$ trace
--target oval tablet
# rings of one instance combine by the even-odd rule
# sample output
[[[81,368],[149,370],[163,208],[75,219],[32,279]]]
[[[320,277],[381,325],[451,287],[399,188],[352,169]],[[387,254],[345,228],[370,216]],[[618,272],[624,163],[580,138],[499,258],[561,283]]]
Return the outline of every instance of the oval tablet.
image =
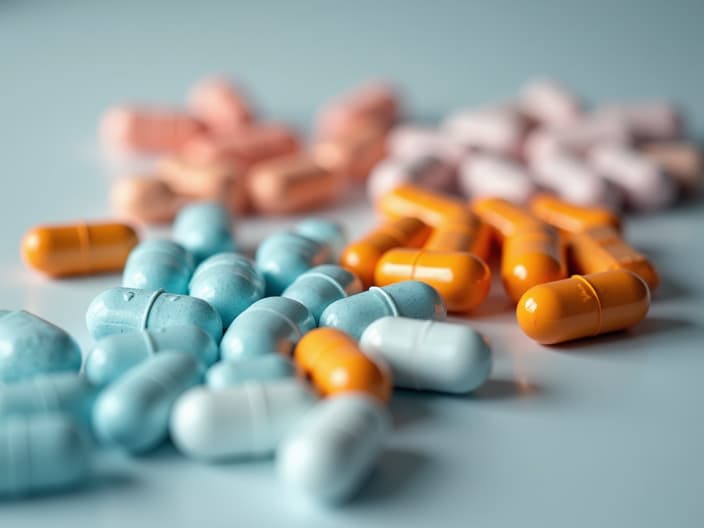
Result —
[[[182,246],[170,240],[156,239],[144,241],[133,249],[128,258],[123,272],[122,281],[122,287],[152,290],[162,289],[170,293],[181,294],[188,294],[188,284],[194,269],[193,257]]]
[[[232,231],[230,214],[224,206],[215,202],[199,202],[184,207],[177,216],[173,225],[173,238],[193,255],[194,261],[198,263],[212,255],[223,252],[230,252],[236,249]]]

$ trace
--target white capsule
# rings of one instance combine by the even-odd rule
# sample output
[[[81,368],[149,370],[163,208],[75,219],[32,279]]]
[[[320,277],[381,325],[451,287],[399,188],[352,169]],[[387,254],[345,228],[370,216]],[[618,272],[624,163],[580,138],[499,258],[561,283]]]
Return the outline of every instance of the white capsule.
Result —
[[[520,204],[526,203],[534,193],[536,189],[531,174],[522,166],[508,159],[494,155],[477,153],[463,162],[460,168],[460,176],[459,180],[460,186],[465,194],[473,198],[488,197],[499,197]]]
[[[634,102],[614,103],[603,106],[596,110],[595,114],[602,118],[619,121],[629,128],[633,135],[640,140],[649,141],[657,141],[672,140],[681,136],[683,120],[675,105],[666,101],[638,101]]]
[[[380,455],[386,434],[390,428],[390,418],[387,410],[374,399],[360,393],[347,393],[324,399],[308,413],[282,443],[277,452],[277,473],[286,486],[305,498],[324,503],[340,503],[352,497],[369,475]]]
[[[458,164],[466,153],[466,149],[459,144],[442,131],[438,129],[411,125],[400,125],[391,130],[387,140],[390,157],[398,159],[414,158],[421,154],[432,155],[449,163]]]
[[[544,125],[553,126],[558,126],[571,123],[579,119],[582,112],[580,103],[576,95],[563,85],[555,81],[547,79],[536,79],[523,86],[519,97],[521,110],[533,119]]]
[[[388,192],[401,185],[409,183],[440,192],[453,190],[456,186],[457,174],[457,166],[434,156],[423,153],[401,159],[387,159],[376,165],[370,175],[367,184],[368,195],[373,202]]]
[[[453,113],[443,122],[442,128],[448,135],[453,140],[466,147],[477,150],[493,152],[509,156],[517,156],[526,131],[526,122],[512,105],[499,105],[479,109],[460,110]]]

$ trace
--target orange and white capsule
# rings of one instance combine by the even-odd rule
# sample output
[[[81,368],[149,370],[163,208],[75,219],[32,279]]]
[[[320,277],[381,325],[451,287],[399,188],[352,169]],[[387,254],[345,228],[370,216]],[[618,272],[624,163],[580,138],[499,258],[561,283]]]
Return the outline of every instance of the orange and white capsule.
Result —
[[[138,242],[138,236],[131,226],[120,223],[79,223],[66,225],[49,225],[36,227],[27,232],[22,241],[22,254],[25,262],[33,268],[52,277],[61,277],[77,275],[88,275],[121,270],[131,250]]]
[[[483,222],[470,212],[468,210],[465,218],[457,218],[438,225],[434,227],[430,236],[422,248],[432,251],[456,251],[473,253],[487,263],[491,253],[491,231],[488,225]]]
[[[151,175],[149,176],[135,176],[120,179],[112,186],[110,199],[113,206],[118,214],[128,219],[150,223],[162,223],[172,221],[181,207],[186,204],[186,199],[176,194],[168,184],[160,179]]]
[[[582,276],[576,275],[570,278],[533,287],[524,294],[517,305],[516,313],[519,325],[525,334],[542,344],[554,344],[629,328],[639,323],[647,314],[650,303],[650,293],[648,287],[640,277],[629,271],[620,269]]]
[[[620,219],[608,209],[601,207],[589,207],[577,205],[560,199],[550,194],[542,193],[533,198],[530,203],[531,212],[542,221],[564,232],[573,233],[581,232],[593,227],[610,226],[616,230],[620,230]]]
[[[472,211],[486,224],[492,227],[501,240],[520,231],[536,230],[542,228],[542,223],[524,209],[502,198],[482,198],[472,202]]]
[[[656,142],[641,146],[641,153],[646,157],[657,164],[662,170],[674,179],[683,191],[694,191],[701,187],[704,164],[701,151],[694,144],[683,142],[671,141],[673,142]]]
[[[463,202],[455,198],[425,189],[419,186],[411,184],[405,184],[396,187],[379,198],[376,204],[382,214],[389,218],[415,217],[420,219],[425,223],[431,226],[435,226],[455,218],[466,218],[467,208]]]
[[[254,118],[254,112],[244,93],[227,78],[217,76],[203,79],[192,88],[189,97],[189,104],[195,116],[205,123],[210,132],[220,135],[229,134],[241,127],[252,122]]]
[[[578,97],[565,86],[556,81],[548,79],[534,79],[521,88],[519,98],[521,110],[532,119],[543,125],[552,126],[558,126],[572,123],[579,119],[582,114],[581,104]]]

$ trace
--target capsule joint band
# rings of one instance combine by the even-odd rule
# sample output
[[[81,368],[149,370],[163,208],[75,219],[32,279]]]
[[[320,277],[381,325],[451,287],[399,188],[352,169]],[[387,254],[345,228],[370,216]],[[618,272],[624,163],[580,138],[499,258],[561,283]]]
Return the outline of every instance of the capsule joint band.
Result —
[[[146,308],[141,322],[141,330],[146,330],[149,317],[152,308],[156,300],[164,291],[163,289],[158,289],[152,293],[150,297],[147,302]]]
[[[601,302],[596,290],[590,282],[584,276],[580,275],[573,275],[572,278],[576,279],[586,286],[587,288],[593,296],[597,304],[598,308],[598,323],[597,328],[592,335],[597,335],[601,333],[602,323],[602,307]]]
[[[383,300],[390,310],[393,316],[400,316],[399,311],[397,306],[393,298],[382,288],[376,287],[374,286],[369,288],[369,291],[374,293],[380,295]]]

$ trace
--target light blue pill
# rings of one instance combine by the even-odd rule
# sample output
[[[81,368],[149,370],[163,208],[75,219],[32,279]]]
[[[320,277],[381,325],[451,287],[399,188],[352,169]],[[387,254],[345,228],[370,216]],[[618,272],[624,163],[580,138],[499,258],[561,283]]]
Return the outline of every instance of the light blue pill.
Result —
[[[167,438],[169,418],[172,406],[180,394],[201,381],[204,371],[203,365],[191,355],[166,351],[147,360],[130,370],[103,391],[98,398],[93,409],[93,426],[97,438],[106,444],[115,445],[133,453],[142,453],[157,447]]]
[[[189,252],[177,243],[169,240],[147,240],[136,246],[129,255],[123,272],[122,283],[123,287],[153,290],[162,289],[170,293],[183,294],[188,294],[188,284],[194,269],[193,259]]]
[[[355,274],[339,266],[329,264],[318,266],[302,274],[283,292],[282,296],[296,300],[307,307],[317,322],[325,308],[333,302],[357,293],[363,290],[361,282]]]
[[[0,496],[23,495],[39,492],[53,491],[76,486],[88,477],[91,464],[93,447],[89,437],[70,416],[62,414],[11,417],[0,421]]]
[[[184,325],[159,328],[152,330],[145,330],[107,336],[99,341],[89,353],[84,363],[84,374],[91,383],[102,386],[112,382],[133,367],[152,356],[163,351],[175,350],[193,355],[206,366],[213,364],[219,356],[219,350],[218,346],[209,335],[199,328],[192,325]]]
[[[234,253],[221,253],[208,258],[199,265],[190,282],[189,291],[190,295],[204,300],[211,304],[220,313],[225,329],[242,312],[253,303],[263,297],[265,290],[264,279],[254,266],[251,260],[244,256]]]
[[[322,218],[311,217],[303,220],[294,226],[294,232],[305,236],[321,243],[325,243],[330,247],[334,259],[336,262],[346,246],[347,242],[343,227],[337,222]]]
[[[89,332],[95,340],[114,334],[143,330],[150,330],[172,326],[194,325],[205,331],[218,343],[222,335],[222,321],[217,311],[208,303],[202,300],[188,296],[167,293],[162,290],[146,290],[117,287],[104,291],[92,301],[87,311],[86,321]]]
[[[253,381],[262,382],[292,377],[296,374],[292,362],[277,354],[268,354],[249,358],[245,358],[235,361],[221,361],[212,366],[206,373],[206,384],[214,389],[218,389]]]
[[[237,249],[233,238],[230,213],[223,205],[215,202],[198,202],[182,208],[175,219],[173,226],[173,239],[187,249],[194,257],[196,264],[209,257],[218,253],[235,251]]]
[[[345,332],[358,341],[365,329],[374,321],[384,316],[399,316],[418,319],[430,319],[441,320],[446,317],[446,307],[442,298],[434,288],[422,282],[416,281],[402,281],[382,288],[372,287],[367,291],[336,301],[327,307],[320,318],[320,326],[336,328]]]
[[[256,302],[236,318],[230,326],[223,337],[220,347],[222,360],[235,360],[274,353],[289,357],[295,345],[304,334],[316,327],[315,321],[307,308],[295,300],[282,297],[267,297]]]
[[[265,239],[258,248],[256,254],[256,263],[257,267],[264,277],[266,284],[266,296],[279,295],[300,275],[315,266],[332,262],[332,253],[330,247],[326,244],[322,244],[302,235],[289,232],[279,232]]]
[[[82,359],[80,348],[74,339],[64,330],[26,311],[14,311],[0,310],[0,382],[8,383],[31,378],[39,374],[68,371],[79,372]]]

